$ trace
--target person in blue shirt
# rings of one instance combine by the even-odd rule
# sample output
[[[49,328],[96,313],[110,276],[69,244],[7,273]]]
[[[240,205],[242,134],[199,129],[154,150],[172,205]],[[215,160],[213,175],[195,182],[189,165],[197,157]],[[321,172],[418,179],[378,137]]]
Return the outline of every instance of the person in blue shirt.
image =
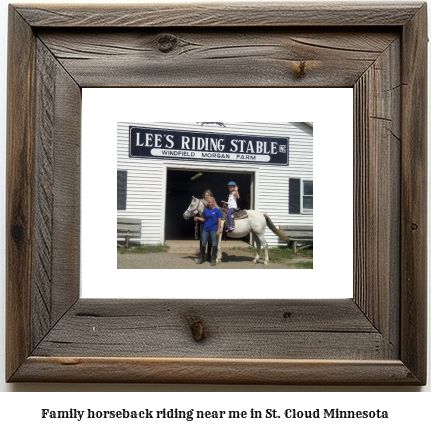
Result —
[[[203,200],[207,201],[210,197],[214,198],[214,207],[219,208],[211,190],[208,189],[203,193],[202,198]],[[208,241],[207,246],[207,259],[206,259],[209,263],[211,260],[211,252],[212,246],[211,241]],[[203,222],[199,222],[199,243],[200,245],[203,231]],[[202,213],[199,213],[200,218],[202,215]]]
[[[202,214],[202,217],[197,216],[193,219],[200,221],[205,223],[204,224],[201,241],[200,253],[199,258],[197,264],[201,264],[204,263],[204,256],[206,245],[209,239],[211,242],[212,247],[211,262],[211,266],[215,266],[216,262],[217,248],[217,238],[220,234],[221,224],[222,215],[220,209],[215,207],[215,202],[214,198],[210,197],[207,200],[207,209],[206,207]]]

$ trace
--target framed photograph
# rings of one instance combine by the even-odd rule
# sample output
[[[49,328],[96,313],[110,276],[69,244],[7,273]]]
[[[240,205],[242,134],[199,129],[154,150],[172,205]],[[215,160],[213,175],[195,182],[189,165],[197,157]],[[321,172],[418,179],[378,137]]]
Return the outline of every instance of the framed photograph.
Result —
[[[353,298],[353,172],[353,88],[136,88],[116,89],[84,88],[82,92],[82,124],[81,181],[86,186],[81,189],[81,298],[156,298],[259,299],[294,299]],[[204,288],[206,274],[190,284],[190,277],[196,277],[196,266],[199,257],[200,229],[196,232],[196,223],[186,210],[194,196],[202,197],[204,190],[210,190],[220,206],[232,179],[241,188],[239,207],[266,213],[276,226],[300,224],[302,231],[288,232],[291,238],[315,233],[312,248],[305,248],[309,243],[298,244],[297,253],[268,228],[266,234],[269,245],[269,265],[265,267],[265,254],[262,246],[257,264],[252,264],[257,251],[250,248],[253,239],[250,234],[237,239],[230,237],[221,241],[221,263],[210,268],[219,270],[213,276],[219,281],[228,276],[230,283],[218,282],[215,288]],[[219,134],[227,149],[247,150],[252,155],[253,139],[268,140],[264,134],[289,138],[289,165],[268,165],[268,159],[243,162],[220,160],[199,161],[183,159],[183,153],[166,154],[169,157],[139,158],[129,156],[130,135],[128,127],[155,127],[172,140],[170,130],[194,131],[198,134],[211,131],[212,136]],[[328,254],[328,243],[325,236],[326,226],[333,223],[334,211],[328,211],[327,191],[335,184],[339,195],[343,197],[336,225],[344,233]],[[114,224],[130,220],[137,225],[128,247],[120,229],[117,236],[117,255],[113,254],[113,237],[103,232],[112,232]],[[301,209],[300,191],[314,179],[316,186],[313,199],[315,210]],[[331,272],[331,285],[320,286],[321,274],[336,263],[342,271]],[[229,135],[235,132],[246,134],[247,144],[229,146]],[[189,118],[215,118],[221,115],[225,121],[221,124],[193,122]],[[158,269],[168,269],[162,282],[158,283],[155,271],[147,271],[144,278],[140,269]],[[97,222],[97,241],[94,236],[94,214],[104,214]],[[117,212],[113,206],[112,192],[117,188]],[[314,271],[290,271],[283,275],[280,269],[310,269]],[[202,270],[207,270],[209,254],[207,250]],[[158,253],[161,244],[167,244],[168,251]],[[317,131],[317,140],[313,145],[313,126]],[[314,124],[300,121],[305,118],[314,118]],[[165,122],[147,122],[164,117]],[[104,164],[98,163],[102,151]],[[218,155],[214,150],[204,155]],[[222,274],[229,269],[242,269]]]
[[[427,216],[426,212],[427,146],[427,20],[426,3],[275,3],[119,5],[11,5],[9,11],[7,137],[7,211],[6,222],[7,256],[6,376],[7,382],[116,382],[325,385],[426,385]],[[353,298],[319,299],[166,299],[81,298],[81,186],[81,105],[83,88],[353,88]],[[328,227],[327,244],[344,235],[334,224]],[[321,284],[331,284],[329,275]]]

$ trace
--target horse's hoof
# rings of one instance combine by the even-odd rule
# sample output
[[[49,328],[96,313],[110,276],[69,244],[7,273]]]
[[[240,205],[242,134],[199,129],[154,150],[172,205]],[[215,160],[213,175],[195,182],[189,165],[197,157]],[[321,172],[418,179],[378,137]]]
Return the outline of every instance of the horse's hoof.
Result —
[[[268,264],[264,264],[264,267],[268,267]]]
[[[258,262],[252,261],[253,264],[256,264]]]

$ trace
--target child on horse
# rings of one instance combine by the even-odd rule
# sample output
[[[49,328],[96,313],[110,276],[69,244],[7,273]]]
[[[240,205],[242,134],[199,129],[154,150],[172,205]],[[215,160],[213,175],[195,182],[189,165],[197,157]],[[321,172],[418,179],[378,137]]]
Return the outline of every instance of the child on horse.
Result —
[[[235,182],[232,181],[228,183],[229,195],[228,202],[222,200],[221,202],[228,205],[228,209],[229,208],[227,213],[229,226],[227,230],[231,232],[232,231],[234,230],[233,224],[232,215],[237,207],[238,205],[237,201],[240,197],[238,190],[238,187]]]

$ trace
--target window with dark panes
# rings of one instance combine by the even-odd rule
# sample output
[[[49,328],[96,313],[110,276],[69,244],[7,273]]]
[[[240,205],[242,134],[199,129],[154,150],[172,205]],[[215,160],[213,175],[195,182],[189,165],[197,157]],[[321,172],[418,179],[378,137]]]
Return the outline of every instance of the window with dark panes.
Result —
[[[127,171],[125,171],[117,170],[117,210],[126,210],[127,196]]]
[[[302,208],[303,212],[309,212],[313,210],[313,181],[309,181],[305,180],[303,181],[302,200]]]
[[[301,180],[298,178],[289,178],[289,213],[292,214],[300,214],[301,210]]]
[[[313,180],[305,180],[298,178],[289,178],[289,214],[296,214],[313,213]]]

